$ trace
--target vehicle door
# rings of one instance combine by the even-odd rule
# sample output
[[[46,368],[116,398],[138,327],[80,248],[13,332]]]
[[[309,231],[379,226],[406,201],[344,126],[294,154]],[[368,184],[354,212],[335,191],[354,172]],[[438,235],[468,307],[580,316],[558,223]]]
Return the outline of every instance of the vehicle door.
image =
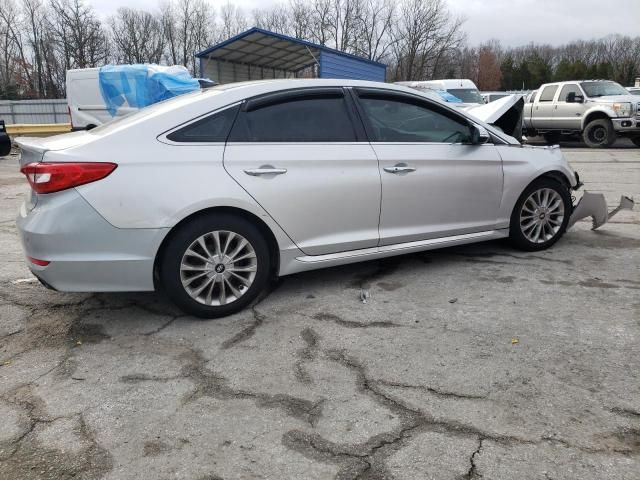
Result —
[[[567,84],[562,87],[555,103],[554,116],[553,124],[555,128],[573,130],[581,130],[582,118],[586,110],[584,103],[584,94],[577,84]],[[575,100],[569,103],[567,99],[571,96]],[[577,99],[583,101],[575,101]]]
[[[305,254],[317,255],[377,246],[381,190],[377,158],[364,133],[351,100],[346,98],[343,88],[308,88],[284,91],[247,100],[239,112],[228,139],[224,155],[224,165],[229,174],[254,198],[283,229]]]
[[[380,245],[388,245],[491,230],[495,228],[502,195],[503,175],[501,158],[494,144],[471,145],[472,121],[446,107],[418,96],[378,89],[356,89],[358,105],[368,134],[379,160],[382,183],[382,204],[380,222]]]
[[[553,128],[553,116],[555,108],[555,105],[553,101],[558,88],[557,83],[552,85],[548,85],[542,89],[541,89],[533,106],[532,115],[532,123],[534,128],[543,129],[548,129]]]

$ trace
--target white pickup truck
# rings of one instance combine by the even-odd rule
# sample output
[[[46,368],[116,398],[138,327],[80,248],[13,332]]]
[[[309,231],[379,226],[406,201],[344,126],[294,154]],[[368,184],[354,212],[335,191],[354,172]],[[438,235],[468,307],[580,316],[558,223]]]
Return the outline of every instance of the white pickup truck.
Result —
[[[628,137],[635,145],[640,146],[640,100],[614,81],[600,80],[573,81],[544,84],[530,97],[524,108],[524,135],[529,136],[543,135],[548,143],[557,143],[562,136],[580,135],[582,139],[590,148],[601,148],[611,146],[619,137]]]

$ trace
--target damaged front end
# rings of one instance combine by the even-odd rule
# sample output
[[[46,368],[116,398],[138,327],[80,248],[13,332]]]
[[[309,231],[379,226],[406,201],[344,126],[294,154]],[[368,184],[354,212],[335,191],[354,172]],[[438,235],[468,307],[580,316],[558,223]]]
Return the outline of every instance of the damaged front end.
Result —
[[[592,230],[595,230],[605,224],[615,215],[620,211],[625,209],[630,210],[634,209],[634,200],[626,196],[622,196],[618,207],[609,212],[605,198],[602,193],[594,193],[585,191],[582,197],[574,208],[568,224],[567,229],[571,228],[577,221],[588,217],[592,217]]]

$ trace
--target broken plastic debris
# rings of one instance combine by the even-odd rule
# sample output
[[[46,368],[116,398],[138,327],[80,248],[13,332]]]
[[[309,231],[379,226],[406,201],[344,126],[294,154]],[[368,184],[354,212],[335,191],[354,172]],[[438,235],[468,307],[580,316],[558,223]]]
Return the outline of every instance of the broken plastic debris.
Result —
[[[1,364],[3,366],[9,366],[11,365],[11,361],[6,361]]]
[[[458,298],[453,298],[447,301],[452,304],[453,304],[457,302],[458,300]]]
[[[514,345],[519,344],[519,339],[514,337],[511,340],[511,344]]]
[[[370,298],[370,294],[368,290],[361,290],[360,293],[360,298],[363,304],[367,304],[368,299]]]
[[[592,231],[607,223],[615,214],[624,209],[633,210],[635,203],[631,197],[621,196],[620,203],[615,209],[610,212],[607,211],[607,203],[602,193],[592,193],[586,191],[574,209],[569,221],[567,228],[572,227],[577,221],[590,216],[592,217]]]

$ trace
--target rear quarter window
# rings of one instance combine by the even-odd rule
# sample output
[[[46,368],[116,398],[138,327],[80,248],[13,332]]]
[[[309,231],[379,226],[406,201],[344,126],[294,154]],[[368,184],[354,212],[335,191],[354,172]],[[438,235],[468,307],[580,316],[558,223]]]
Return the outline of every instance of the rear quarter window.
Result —
[[[237,105],[205,117],[167,135],[167,139],[176,142],[195,143],[212,143],[225,142],[228,136],[238,111],[241,105]]]

